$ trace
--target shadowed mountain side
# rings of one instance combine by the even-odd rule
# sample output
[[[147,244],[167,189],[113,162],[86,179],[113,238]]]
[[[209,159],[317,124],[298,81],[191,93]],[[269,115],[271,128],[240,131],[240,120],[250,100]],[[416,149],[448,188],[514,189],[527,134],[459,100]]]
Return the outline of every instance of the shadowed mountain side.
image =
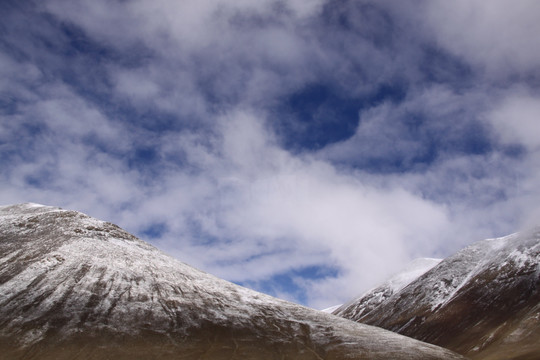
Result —
[[[373,327],[356,323],[246,289],[197,270],[170,257],[112,224],[94,219],[77,212],[30,204],[0,207],[0,352],[8,359],[299,359],[462,359],[462,357],[447,350]]]
[[[447,259],[374,308],[357,316],[344,316],[359,322],[377,326],[424,341],[451,349],[474,359],[498,360],[509,359],[540,359],[540,228],[500,238],[481,241],[466,248]],[[362,303],[361,298],[354,303]]]

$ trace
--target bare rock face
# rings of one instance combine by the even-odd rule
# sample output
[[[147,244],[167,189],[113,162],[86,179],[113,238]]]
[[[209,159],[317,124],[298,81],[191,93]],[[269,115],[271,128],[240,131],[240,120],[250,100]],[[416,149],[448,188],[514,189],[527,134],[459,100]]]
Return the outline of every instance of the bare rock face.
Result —
[[[461,356],[444,349],[370,326],[360,324],[251,291],[197,270],[170,257],[112,224],[94,219],[80,213],[32,204],[0,207],[0,353],[3,359],[462,359]]]
[[[360,298],[338,309],[333,313],[359,322],[377,326],[424,341],[451,349],[474,359],[540,359],[540,228],[500,238],[481,241],[470,246],[443,261],[398,292],[391,295],[375,307],[365,309],[366,299]]]

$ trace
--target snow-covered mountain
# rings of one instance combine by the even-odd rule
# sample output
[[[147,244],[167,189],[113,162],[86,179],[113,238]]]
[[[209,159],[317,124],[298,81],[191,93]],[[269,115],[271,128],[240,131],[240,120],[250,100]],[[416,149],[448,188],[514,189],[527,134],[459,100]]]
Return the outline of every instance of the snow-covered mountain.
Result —
[[[360,324],[325,313],[280,300],[246,289],[197,270],[170,257],[112,224],[92,218],[77,212],[31,204],[0,207],[0,353],[3,359],[278,359],[458,359],[462,357],[447,350],[374,327]]]
[[[336,315],[349,319],[357,321],[365,314],[370,312],[382,304],[390,297],[402,289],[423,274],[439,263],[442,259],[424,258],[420,258],[414,260],[406,266],[404,270],[396,274],[379,286],[367,292],[360,297],[346,304],[334,309],[330,312]]]
[[[377,326],[451,349],[474,359],[540,359],[540,227],[530,231],[478,242],[448,258],[375,306],[367,307],[363,304],[369,304],[371,293],[367,293],[367,299],[361,298],[333,313],[359,322]],[[359,308],[364,311],[346,311]]]

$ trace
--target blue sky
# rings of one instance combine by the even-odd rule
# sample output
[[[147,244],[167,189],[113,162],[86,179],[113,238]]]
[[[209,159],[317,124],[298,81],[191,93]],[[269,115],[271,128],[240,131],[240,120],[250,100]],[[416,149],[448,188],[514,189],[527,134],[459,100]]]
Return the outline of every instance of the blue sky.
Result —
[[[366,290],[416,257],[443,257],[476,240],[509,233],[538,223],[540,192],[540,47],[538,43],[540,4],[536,1],[405,1],[245,0],[73,1],[2,1],[0,33],[0,203],[36,202],[78,210],[115,223],[183,261],[221,277],[287,299],[320,308],[340,303]]]

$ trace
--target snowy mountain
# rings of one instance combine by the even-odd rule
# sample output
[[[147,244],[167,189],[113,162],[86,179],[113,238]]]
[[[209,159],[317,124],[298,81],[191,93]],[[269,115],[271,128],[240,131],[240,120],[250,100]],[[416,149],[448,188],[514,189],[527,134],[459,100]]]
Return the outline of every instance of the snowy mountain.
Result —
[[[346,304],[329,311],[336,315],[349,319],[357,321],[365,314],[370,312],[382,304],[390,297],[402,289],[410,283],[439,263],[442,259],[422,258],[414,260],[401,272],[393,276],[381,285],[367,292],[360,297]]]
[[[434,344],[448,348],[474,359],[540,359],[540,227],[531,231],[478,242],[449,257],[399,291],[394,293],[382,302],[363,311],[346,311],[370,302],[368,293],[368,299],[361,298],[334,313],[362,323],[378,326]]]
[[[92,218],[80,213],[32,204],[0,207],[0,353],[4,359],[286,359],[458,359],[462,357],[447,350],[374,327],[357,323],[248,290],[195,269],[170,257],[112,224]]]

